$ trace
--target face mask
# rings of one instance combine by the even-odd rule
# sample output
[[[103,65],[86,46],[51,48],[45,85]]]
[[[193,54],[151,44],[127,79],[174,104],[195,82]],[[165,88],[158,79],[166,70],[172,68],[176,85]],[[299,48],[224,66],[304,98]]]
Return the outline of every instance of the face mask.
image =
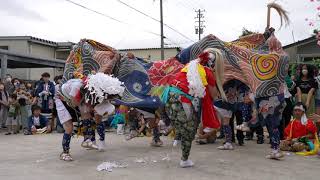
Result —
[[[19,87],[20,83],[18,82],[14,83],[15,88],[16,87]]]
[[[308,70],[304,69],[303,71],[302,69],[302,74],[305,75],[309,74],[308,73]]]

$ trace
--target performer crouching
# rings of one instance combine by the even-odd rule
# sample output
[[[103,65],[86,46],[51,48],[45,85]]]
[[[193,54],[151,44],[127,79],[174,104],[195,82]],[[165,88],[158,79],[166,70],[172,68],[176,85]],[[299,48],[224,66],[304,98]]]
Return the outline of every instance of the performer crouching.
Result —
[[[69,151],[70,147],[70,141],[73,129],[72,117],[66,107],[62,102],[62,99],[74,107],[78,107],[80,111],[83,127],[84,140],[82,144],[82,147],[93,149],[97,149],[101,151],[105,150],[105,127],[102,121],[102,117],[106,115],[112,114],[115,108],[109,101],[114,96],[122,95],[124,88],[122,84],[118,79],[102,73],[98,73],[90,75],[86,78],[78,79],[71,79],[61,86],[60,90],[57,93],[56,103],[58,116],[65,130],[62,143],[63,148],[63,152],[60,156],[62,160],[71,161],[72,159]],[[99,140],[97,146],[95,143],[95,131],[93,128],[93,118],[92,113],[94,114],[96,125],[99,136]]]

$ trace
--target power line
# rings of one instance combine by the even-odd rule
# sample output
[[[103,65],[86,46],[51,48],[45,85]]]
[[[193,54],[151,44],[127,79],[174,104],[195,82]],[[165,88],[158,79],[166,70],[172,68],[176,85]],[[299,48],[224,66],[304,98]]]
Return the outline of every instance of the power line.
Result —
[[[132,6],[120,0],[116,0],[120,3],[130,8],[143,15],[151,19],[160,23],[161,23],[160,20],[157,19],[141,11],[136,8],[135,8]],[[187,39],[194,42],[194,40],[193,40],[180,32],[172,27],[165,23],[163,23],[163,25],[175,32]]]
[[[141,28],[135,26],[126,22],[122,21],[108,15],[97,11],[92,9],[80,4],[70,0],[64,0],[75,5],[82,8],[95,13],[99,15],[103,16],[107,18],[117,22],[123,24],[135,27],[139,29],[141,29]],[[157,36],[161,36],[160,34],[150,31],[142,29],[145,33],[146,32]]]
[[[64,0],[66,1],[80,7],[92,12],[96,13],[96,14],[100,15],[117,22],[123,24],[130,26],[137,27],[135,28],[141,29],[141,28],[135,26],[126,22],[119,20],[108,15],[97,11],[80,4],[70,0]],[[145,33],[146,32],[157,36],[161,36],[160,34],[152,32],[153,31],[150,31],[142,29]],[[176,44],[178,43],[173,43],[175,42],[167,37],[164,38],[167,39],[171,41],[172,43]],[[193,40],[192,42],[194,42]]]
[[[151,19],[159,22],[159,20],[143,12],[128,4],[120,0],[117,0],[118,2],[136,11],[145,16],[146,16]]]

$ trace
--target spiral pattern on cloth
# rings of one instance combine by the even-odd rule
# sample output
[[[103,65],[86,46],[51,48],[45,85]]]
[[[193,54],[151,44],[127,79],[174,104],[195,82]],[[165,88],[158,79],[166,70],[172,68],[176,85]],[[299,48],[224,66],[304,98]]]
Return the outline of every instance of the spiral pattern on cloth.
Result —
[[[93,45],[92,47],[89,43],[85,42],[84,42],[81,48],[82,52],[82,57],[87,56],[92,56],[94,52],[94,50]]]
[[[283,82],[284,82],[284,80],[287,74],[287,72],[289,68],[288,57],[283,57],[285,58],[281,58],[279,62],[279,67],[277,76],[280,81]]]
[[[266,81],[264,82],[257,88],[256,93],[256,98],[265,97],[273,96],[279,94],[280,94],[280,87],[282,83],[278,80],[270,80],[272,81]]]
[[[64,72],[63,77],[63,83],[68,81],[68,80],[73,78],[74,74],[73,74],[75,70],[74,64],[72,63],[66,63]]]
[[[241,60],[246,61],[250,58],[251,55],[250,52],[243,48],[237,46],[231,45],[229,47],[232,52],[241,59]]]
[[[252,66],[252,69],[254,73],[257,78],[263,81],[269,80],[273,78],[277,75],[278,67],[279,56],[275,54],[256,54],[249,58]]]
[[[92,71],[98,72],[100,68],[100,65],[94,60],[90,57],[86,57],[88,58],[83,58],[83,75],[87,76],[87,75],[91,74]]]
[[[238,63],[239,59],[234,53],[229,50],[230,49],[225,48],[224,51],[221,52],[225,55],[223,56],[227,58],[226,59],[229,63],[231,65],[235,68],[238,69],[240,69],[240,67]]]

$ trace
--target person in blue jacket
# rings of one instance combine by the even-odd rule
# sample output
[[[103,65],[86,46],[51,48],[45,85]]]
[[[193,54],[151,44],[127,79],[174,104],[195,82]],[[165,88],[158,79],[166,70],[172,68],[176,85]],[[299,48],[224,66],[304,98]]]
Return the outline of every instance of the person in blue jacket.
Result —
[[[35,104],[32,108],[32,114],[28,119],[28,126],[29,134],[34,134],[36,133],[38,129],[42,129],[46,128],[47,129],[43,131],[46,132],[50,132],[51,130],[51,128],[48,122],[48,120],[45,116],[41,115],[41,107],[36,105]]]
[[[50,76],[50,74],[48,73],[43,73],[42,76],[43,81],[40,82],[36,90],[35,95],[36,96],[38,97],[38,104],[41,108],[41,112],[47,114],[51,114],[52,112],[54,103],[53,100],[55,93],[55,85],[49,80]]]

